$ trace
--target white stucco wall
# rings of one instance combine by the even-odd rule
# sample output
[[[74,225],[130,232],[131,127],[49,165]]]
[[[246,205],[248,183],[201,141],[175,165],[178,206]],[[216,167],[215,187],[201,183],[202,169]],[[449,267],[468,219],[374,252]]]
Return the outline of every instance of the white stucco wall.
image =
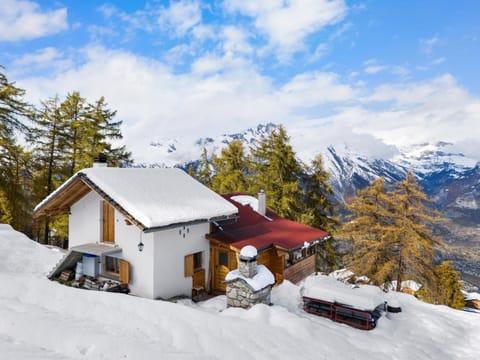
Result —
[[[205,236],[209,231],[209,222],[185,226],[185,231],[182,226],[146,234],[141,232],[135,225],[126,225],[124,216],[115,210],[115,242],[122,250],[122,257],[130,263],[130,286],[131,294],[148,298],[168,298],[178,295],[191,295],[192,277],[184,277],[184,259],[186,255],[202,252],[203,267],[206,273],[206,279],[208,279],[209,261],[209,243]],[[72,206],[69,218],[69,247],[90,243],[102,242],[102,200],[100,196],[92,191]],[[141,237],[144,247],[142,253],[137,249]]]
[[[102,214],[101,199],[96,193],[92,191],[71,206],[69,218],[69,247],[90,243],[95,243],[101,241],[101,218]]]
[[[133,295],[149,298],[154,298],[153,286],[154,270],[153,266],[154,248],[153,242],[154,238],[154,234],[145,234],[138,228],[134,225],[126,225],[124,216],[115,210],[115,243],[122,248],[122,257],[130,263],[130,280],[129,287]],[[141,253],[138,249],[138,244],[140,241],[140,236],[145,247]]]
[[[192,277],[184,277],[184,256],[199,252],[203,252],[202,257],[203,267],[206,272],[206,279],[208,279],[209,257],[209,243],[205,236],[209,231],[209,223],[205,222],[198,224],[182,226],[176,227],[154,233],[154,250],[155,254],[154,267],[154,298],[164,298],[164,299],[179,295],[184,295],[191,296],[192,282]],[[182,235],[185,234],[185,239]]]

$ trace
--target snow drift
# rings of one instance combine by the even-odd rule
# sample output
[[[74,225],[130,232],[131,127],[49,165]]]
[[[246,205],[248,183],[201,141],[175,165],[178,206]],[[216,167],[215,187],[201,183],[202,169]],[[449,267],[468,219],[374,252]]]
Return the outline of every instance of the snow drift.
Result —
[[[383,359],[476,359],[480,350],[480,319],[478,315],[423,303],[406,294],[388,293],[402,308],[402,313],[383,316],[374,330],[366,332],[303,312],[301,308],[301,286],[286,282],[272,291],[274,306],[258,305],[249,310],[230,308],[225,310],[225,297],[221,296],[202,303],[195,304],[188,300],[177,303],[149,300],[127,295],[84,290],[67,287],[46,279],[45,275],[61,257],[60,253],[37,244],[4,224],[0,229],[0,357],[7,359],[206,359]],[[321,275],[308,280],[306,287],[326,283]]]

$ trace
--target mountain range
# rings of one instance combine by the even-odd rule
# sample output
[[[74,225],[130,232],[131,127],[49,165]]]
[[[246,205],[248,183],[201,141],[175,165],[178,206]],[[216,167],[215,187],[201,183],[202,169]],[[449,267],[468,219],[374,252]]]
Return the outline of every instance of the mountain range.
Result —
[[[469,260],[465,263],[461,261],[457,265],[467,272],[480,276],[480,164],[477,160],[469,158],[454,150],[454,144],[441,141],[434,143],[425,143],[396,149],[393,156],[386,158],[364,154],[360,149],[354,149],[347,144],[340,146],[327,146],[321,151],[325,168],[331,175],[331,182],[337,202],[343,203],[358,190],[366,186],[373,180],[379,177],[384,177],[387,183],[393,183],[405,178],[406,172],[413,172],[427,195],[432,199],[435,207],[451,221],[437,230],[447,244],[451,246],[450,257],[456,261],[458,253],[463,253]],[[158,161],[152,164],[140,164],[141,166],[180,167],[186,169],[190,166],[198,164],[202,152],[205,148],[208,155],[217,154],[233,140],[241,140],[247,151],[259,141],[269,135],[271,131],[277,128],[276,124],[268,123],[233,134],[226,134],[189,141],[182,139],[157,140],[150,143],[151,149]],[[300,158],[299,161],[308,162],[308,158]],[[312,159],[314,154],[309,154]]]
[[[474,159],[468,158],[461,153],[450,151],[454,144],[440,141],[435,143],[425,143],[398,149],[395,155],[389,158],[367,156],[345,144],[340,147],[326,146],[322,152],[325,169],[331,173],[331,181],[337,201],[344,202],[349,197],[378,177],[384,177],[389,184],[403,179],[409,170],[415,175],[426,192],[449,218],[456,219],[464,225],[478,225],[480,218],[480,163]],[[190,142],[180,139],[157,140],[150,143],[151,149],[158,160],[152,164],[139,164],[143,166],[172,166],[185,168],[198,162],[204,147],[209,155],[217,154],[233,140],[241,140],[247,151],[259,141],[269,135],[272,130],[276,129],[277,125],[271,123],[248,129],[240,133],[201,138]],[[309,159],[298,159],[307,163]]]

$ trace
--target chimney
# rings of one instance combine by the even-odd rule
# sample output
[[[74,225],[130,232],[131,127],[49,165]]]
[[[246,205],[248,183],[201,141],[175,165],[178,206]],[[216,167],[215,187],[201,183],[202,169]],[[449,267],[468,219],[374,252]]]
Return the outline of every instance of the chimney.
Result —
[[[99,155],[94,158],[93,166],[94,168],[107,167],[107,157],[105,154],[101,153]]]
[[[258,194],[258,207],[257,212],[262,215],[265,216],[266,214],[266,195],[263,189],[261,189]]]
[[[241,275],[247,278],[252,278],[256,275],[257,271],[257,257],[258,253],[256,247],[248,245],[241,249],[239,256],[239,267],[238,269]]]

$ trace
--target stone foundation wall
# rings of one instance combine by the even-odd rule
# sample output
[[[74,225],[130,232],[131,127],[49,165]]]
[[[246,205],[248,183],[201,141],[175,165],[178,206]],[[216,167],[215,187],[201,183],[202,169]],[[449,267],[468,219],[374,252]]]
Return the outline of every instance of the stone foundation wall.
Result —
[[[240,307],[246,309],[251,307],[256,304],[263,303],[268,305],[271,303],[270,299],[271,289],[270,285],[256,292],[255,292],[248,286],[244,280],[240,279],[237,279],[227,283],[226,297],[227,295],[227,307]]]

